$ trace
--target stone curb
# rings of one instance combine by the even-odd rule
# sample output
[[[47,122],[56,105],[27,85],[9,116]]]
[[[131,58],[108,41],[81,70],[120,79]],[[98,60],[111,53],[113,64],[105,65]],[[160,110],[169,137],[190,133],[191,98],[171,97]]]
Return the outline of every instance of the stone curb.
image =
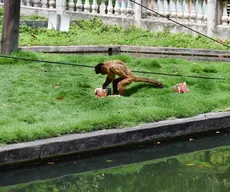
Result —
[[[79,154],[83,152],[91,152],[104,149],[115,148],[146,142],[156,142],[171,138],[199,133],[203,132],[226,129],[230,128],[230,112],[222,112],[218,113],[209,113],[189,118],[185,118],[173,120],[167,120],[148,124],[131,128],[104,130],[81,134],[74,134],[53,138],[34,141],[30,142],[6,145],[0,147],[0,167],[7,166],[11,164],[27,163],[32,161],[36,161],[54,157],[58,157],[70,154]]]
[[[142,54],[146,56],[159,57],[173,57],[189,59],[194,60],[219,61],[230,61],[230,51],[224,50],[220,50],[198,49],[181,48],[165,47],[161,47],[139,46],[117,45],[93,45],[91,46],[30,46],[20,47],[21,50],[28,51],[35,51],[49,53],[106,53],[110,52],[117,53]]]
[[[112,45],[101,46],[99,45],[94,45],[90,46],[28,46],[20,47],[21,50],[26,51],[34,51],[48,53],[95,53],[108,52],[109,47],[110,48],[114,51],[116,52],[120,52],[121,51],[121,47],[120,46]]]

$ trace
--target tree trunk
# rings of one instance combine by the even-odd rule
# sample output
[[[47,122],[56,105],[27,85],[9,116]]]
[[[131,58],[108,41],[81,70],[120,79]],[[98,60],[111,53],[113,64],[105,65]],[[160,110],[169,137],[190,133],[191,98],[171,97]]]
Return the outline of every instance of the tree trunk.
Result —
[[[4,1],[4,8],[3,23],[3,27],[1,45],[1,53],[8,54],[14,51],[17,51],[18,49],[19,30],[20,14],[20,8],[21,0],[6,0],[8,1]]]

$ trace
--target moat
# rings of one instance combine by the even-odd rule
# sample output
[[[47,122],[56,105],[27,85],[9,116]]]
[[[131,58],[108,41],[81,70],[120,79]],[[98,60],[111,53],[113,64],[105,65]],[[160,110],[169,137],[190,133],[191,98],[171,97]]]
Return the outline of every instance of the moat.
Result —
[[[172,141],[168,143],[157,143],[146,146],[143,145],[136,148],[117,151],[94,155],[82,158],[73,157],[68,160],[62,161],[47,161],[46,163],[22,168],[17,168],[6,170],[1,170],[0,175],[0,192],[43,191],[43,192],[58,191],[66,191],[70,192],[79,191],[85,192],[86,191],[119,191],[123,192],[162,191],[173,191],[220,192],[226,192],[230,191],[230,135],[228,132],[223,134],[218,133],[214,136],[206,136],[202,138],[185,138],[178,141]]]

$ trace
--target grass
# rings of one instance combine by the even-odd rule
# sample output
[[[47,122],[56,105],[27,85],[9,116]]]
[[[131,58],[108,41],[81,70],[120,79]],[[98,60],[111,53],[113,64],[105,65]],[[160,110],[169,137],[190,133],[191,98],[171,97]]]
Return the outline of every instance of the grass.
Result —
[[[142,30],[132,25],[126,28],[121,27],[116,25],[105,25],[101,20],[95,19],[90,19],[88,20],[76,20],[70,27],[69,32],[57,32],[54,30],[50,30],[38,28],[32,28],[25,26],[20,26],[20,46],[37,45],[58,45],[56,46],[65,45],[106,45],[110,44],[123,45],[139,45],[144,46],[167,47],[196,48],[215,49],[227,49],[227,48],[217,43],[210,40],[199,35],[195,36],[183,33],[177,34],[173,34],[168,32],[164,32],[154,33],[148,30]],[[229,41],[225,41],[225,43],[229,44]]]
[[[165,89],[156,89],[149,85],[138,83],[134,83],[127,88],[126,97],[114,98],[108,97],[98,100],[94,95],[94,89],[101,86],[105,78],[104,76],[96,75],[91,69],[34,62],[29,62],[11,59],[0,58],[0,109],[1,113],[0,120],[0,144],[14,143],[52,137],[72,133],[80,133],[103,129],[129,127],[155,121],[185,117],[212,111],[221,111],[230,109],[229,98],[230,84],[229,86],[230,66],[226,63],[195,62],[179,59],[149,59],[145,58],[137,59],[127,55],[106,56],[102,55],[69,55],[47,54],[27,52],[19,52],[12,55],[29,58],[92,65],[111,59],[119,59],[127,63],[132,70],[150,71],[185,75],[181,77],[174,77],[154,75],[143,75],[163,82]],[[175,47],[218,49],[226,49],[222,46],[200,36],[193,36],[185,34],[154,33],[131,26],[127,28],[116,26],[104,25],[101,20],[93,19],[89,20],[76,20],[68,32],[58,32],[54,30],[36,29],[24,26],[20,26],[19,46],[40,45],[103,45],[110,44]],[[171,91],[172,86],[183,81],[187,82],[190,92],[185,94],[176,94]],[[187,75],[195,75],[227,78],[226,81],[205,80],[185,77]],[[2,16],[0,11],[0,21]]]
[[[20,20],[25,20],[40,21],[47,21],[49,20],[45,17],[37,15],[31,14],[33,15],[29,15],[25,16],[25,15],[20,16]]]
[[[33,28],[25,26],[24,25],[20,26],[19,43],[20,46],[33,46],[40,45],[44,46],[53,45],[59,46],[68,45],[106,45],[110,44],[123,45],[151,46],[158,47],[167,47],[190,48],[198,48],[211,49],[224,50],[229,49],[215,42],[200,35],[193,36],[189,34],[183,33],[179,33],[175,34],[167,32],[161,32],[155,33],[148,30],[142,30],[132,25],[126,28],[116,25],[108,25],[104,24],[101,20],[94,18],[89,20],[76,19],[70,27],[69,32],[58,32],[54,30],[50,30],[42,28]],[[20,20],[46,20],[45,18],[40,16],[34,15],[28,16],[20,16]],[[3,21],[3,9],[0,9],[0,23],[4,22]],[[226,44],[230,44],[230,40],[219,40]],[[2,25],[0,25],[0,35],[2,32]]]
[[[220,111],[229,109],[229,94],[230,86],[228,77],[230,76],[230,66],[226,63],[191,62],[186,60],[178,59],[150,59],[146,58],[138,59],[133,58],[127,55],[116,55],[112,56],[96,55],[69,55],[47,54],[28,52],[20,52],[12,54],[15,56],[79,64],[85,64],[94,66],[95,64],[106,60],[115,59],[119,59],[125,62],[131,69],[136,70],[162,72],[178,74],[182,74],[182,77],[176,77],[153,75],[141,75],[155,79],[163,83],[166,88],[158,89],[142,83],[133,83],[127,88],[126,97],[117,97],[95,98],[94,93],[94,89],[101,86],[106,76],[94,74],[93,69],[59,65],[52,65],[44,63],[32,62],[1,58],[0,63],[0,74],[2,78],[0,80],[0,109],[1,113],[0,120],[0,143],[4,144],[20,142],[63,135],[71,133],[80,133],[103,129],[129,127],[155,121],[185,117],[189,117],[194,115],[212,111]],[[187,82],[190,92],[185,94],[176,94],[172,92],[171,87],[176,84],[183,81]],[[195,75],[227,78],[226,81],[207,80],[191,78],[187,78],[186,75]]]

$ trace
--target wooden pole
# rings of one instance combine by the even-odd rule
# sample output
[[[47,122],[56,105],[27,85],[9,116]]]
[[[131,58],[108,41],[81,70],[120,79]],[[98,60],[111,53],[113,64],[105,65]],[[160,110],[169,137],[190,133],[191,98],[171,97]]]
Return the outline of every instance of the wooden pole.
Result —
[[[20,8],[21,0],[6,0],[8,1],[4,1],[4,8],[3,23],[3,27],[1,45],[1,53],[6,54],[8,54],[14,51],[17,51],[18,49],[19,30],[20,14]]]

